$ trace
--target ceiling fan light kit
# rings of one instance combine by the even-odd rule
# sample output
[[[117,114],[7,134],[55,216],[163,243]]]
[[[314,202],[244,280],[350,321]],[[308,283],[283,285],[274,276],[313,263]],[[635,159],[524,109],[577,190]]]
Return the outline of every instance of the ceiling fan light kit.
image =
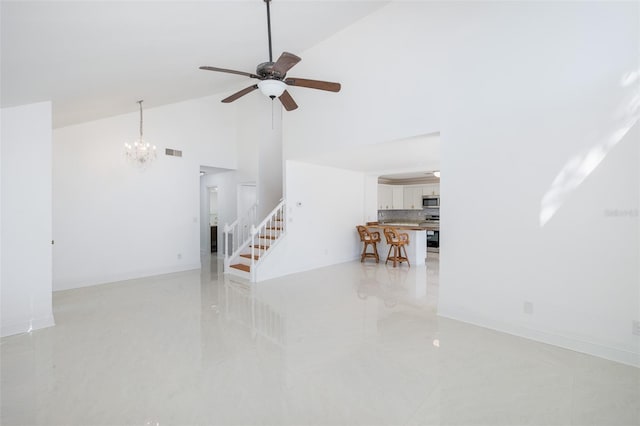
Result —
[[[272,100],[276,97],[280,97],[287,88],[287,85],[283,81],[279,80],[263,80],[258,83],[258,87],[264,95],[270,97]]]
[[[288,112],[299,107],[286,89],[290,86],[294,86],[334,92],[339,92],[341,88],[340,83],[336,83],[317,80],[313,80],[297,78],[286,78],[287,72],[295,65],[302,60],[301,58],[289,52],[283,52],[276,62],[273,62],[271,36],[270,9],[270,0],[265,0],[267,11],[267,21],[269,52],[269,61],[259,64],[256,68],[256,74],[240,71],[208,66],[201,66],[200,69],[204,70],[242,75],[251,78],[260,80],[258,83],[241,90],[222,100],[223,103],[230,103],[247,94],[259,88],[262,93],[272,99],[279,98],[284,107]]]

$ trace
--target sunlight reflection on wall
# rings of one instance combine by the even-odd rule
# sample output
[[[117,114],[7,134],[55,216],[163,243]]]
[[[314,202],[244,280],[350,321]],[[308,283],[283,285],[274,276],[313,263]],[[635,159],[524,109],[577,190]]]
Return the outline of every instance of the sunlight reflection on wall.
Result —
[[[617,128],[608,135],[604,141],[590,148],[586,153],[578,155],[570,159],[556,176],[550,187],[542,198],[539,219],[541,229],[555,215],[571,192],[577,188],[597,167],[608,154],[626,135],[637,122],[640,117],[640,69],[625,74],[621,80],[621,86],[628,89],[630,93],[622,103],[622,107],[614,113],[614,119],[619,121]],[[631,87],[635,84],[635,88]]]

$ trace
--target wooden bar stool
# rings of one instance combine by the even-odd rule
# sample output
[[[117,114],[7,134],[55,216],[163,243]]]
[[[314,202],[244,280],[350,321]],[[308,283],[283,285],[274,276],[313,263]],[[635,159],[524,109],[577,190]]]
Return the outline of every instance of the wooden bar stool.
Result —
[[[396,267],[396,263],[406,262],[410,267],[410,263],[407,255],[406,246],[409,245],[409,235],[406,233],[398,233],[395,228],[385,227],[383,231],[389,248],[385,265],[389,260],[393,260],[393,267]],[[391,255],[392,249],[393,251],[393,255]]]
[[[375,259],[377,264],[379,261],[379,256],[377,250],[377,244],[380,240],[380,232],[370,232],[365,226],[359,225],[356,227],[360,237],[360,239],[363,243],[363,250],[361,256],[361,262],[364,262],[364,258],[370,257]],[[370,244],[373,248],[373,252],[366,252]]]

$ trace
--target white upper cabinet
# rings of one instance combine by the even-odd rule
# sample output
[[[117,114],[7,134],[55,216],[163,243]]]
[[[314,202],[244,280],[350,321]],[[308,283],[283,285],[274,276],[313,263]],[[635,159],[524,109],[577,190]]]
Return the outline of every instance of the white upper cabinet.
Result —
[[[422,210],[422,197],[428,195],[439,195],[439,184],[415,185],[409,185],[405,186],[401,185],[378,184],[378,200],[377,204],[379,210],[402,209],[411,209]]]
[[[391,185],[378,184],[378,209],[382,210],[393,209],[393,189]]]
[[[423,190],[422,186],[404,186],[404,209],[422,209],[422,200]]]
[[[393,209],[403,209],[404,207],[404,191],[402,186],[399,186],[395,185],[397,186],[392,186],[392,189]]]
[[[428,184],[423,186],[423,195],[426,196],[436,195],[440,195],[440,184]]]

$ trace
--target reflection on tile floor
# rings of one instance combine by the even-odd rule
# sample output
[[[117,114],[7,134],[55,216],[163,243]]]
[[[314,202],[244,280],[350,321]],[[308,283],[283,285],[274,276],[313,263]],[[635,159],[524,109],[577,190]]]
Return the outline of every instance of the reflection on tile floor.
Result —
[[[424,267],[390,267],[382,264],[351,262],[253,285],[223,278],[217,259],[201,270],[54,293],[56,327],[1,339],[1,425],[169,425],[176,424],[261,425],[635,425],[640,424],[640,370],[593,357],[450,320],[437,318],[438,262],[435,255]]]

